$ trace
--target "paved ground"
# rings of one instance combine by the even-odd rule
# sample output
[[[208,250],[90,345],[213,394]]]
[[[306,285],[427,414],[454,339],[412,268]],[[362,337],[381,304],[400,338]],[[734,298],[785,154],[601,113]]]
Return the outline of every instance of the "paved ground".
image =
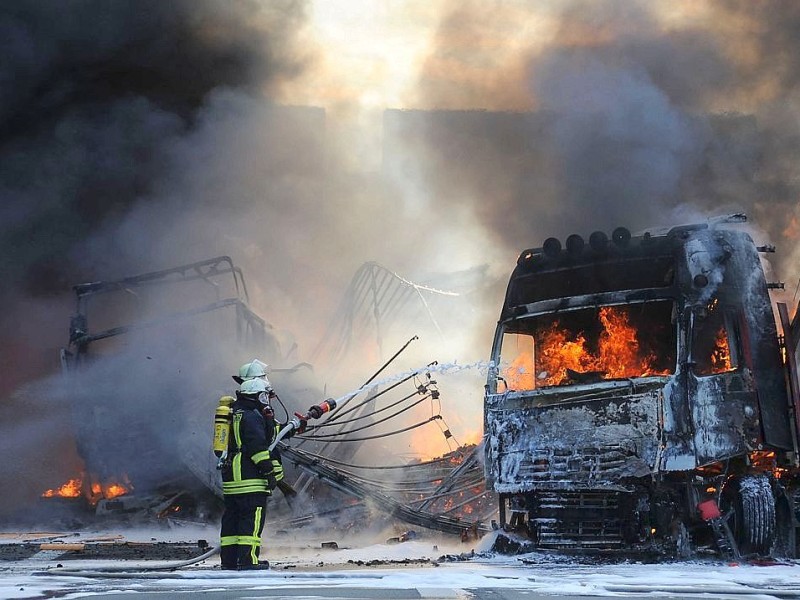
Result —
[[[583,596],[543,594],[527,589],[488,588],[468,590],[441,588],[403,589],[381,588],[345,588],[332,589],[316,588],[299,588],[292,590],[281,589],[271,590],[206,591],[200,592],[141,592],[132,597],[130,592],[93,595],[92,598],[121,600],[163,600],[167,597],[177,600],[213,600],[290,598],[294,600],[309,599],[362,600],[366,599],[395,600],[444,600],[448,599],[479,600],[532,600],[545,599],[552,600],[555,596],[560,600],[575,600],[581,598],[597,598],[596,594]],[[687,595],[668,595],[658,594],[658,600],[683,600]],[[654,600],[654,596],[650,595],[641,596],[625,595],[627,600]],[[724,598],[730,596],[702,595],[704,599]]]
[[[116,573],[86,572],[74,577],[63,574],[35,575],[21,567],[0,576],[0,598],[59,598],[158,599],[217,600],[270,598],[360,600],[368,598],[395,600],[427,599],[500,600],[570,599],[620,596],[635,599],[746,598],[771,599],[800,598],[800,566],[782,565],[768,568],[702,564],[672,565],[627,564],[623,565],[525,565],[497,564],[477,561],[435,566],[405,566],[352,569],[349,564],[326,570],[271,571],[255,573],[230,573],[207,567],[186,569],[174,572],[133,572],[122,575]]]
[[[541,553],[518,556],[503,556],[481,551],[466,551],[461,543],[450,545],[446,539],[422,539],[401,544],[375,544],[366,546],[344,543],[337,550],[306,543],[268,548],[273,569],[262,572],[221,572],[217,555],[202,563],[171,571],[142,570],[163,565],[163,551],[197,554],[197,544],[181,546],[126,541],[122,546],[115,535],[107,548],[85,539],[86,547],[69,557],[61,550],[26,548],[18,557],[11,550],[0,562],[0,599],[94,598],[223,600],[232,598],[353,599],[376,598],[390,600],[460,598],[464,600],[531,600],[557,597],[565,599],[610,596],[639,599],[717,598],[800,599],[800,561],[769,561],[733,563],[707,558],[678,562],[622,560],[592,560]],[[124,575],[103,569],[127,569]]]

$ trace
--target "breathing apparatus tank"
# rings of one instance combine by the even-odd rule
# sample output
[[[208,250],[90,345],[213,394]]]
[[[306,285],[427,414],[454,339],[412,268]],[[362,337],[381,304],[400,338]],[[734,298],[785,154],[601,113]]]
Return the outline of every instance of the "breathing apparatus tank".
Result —
[[[231,406],[235,400],[232,396],[221,396],[215,412],[214,423],[213,448],[214,453],[218,458],[223,459],[227,456],[227,452],[232,421],[232,410]]]

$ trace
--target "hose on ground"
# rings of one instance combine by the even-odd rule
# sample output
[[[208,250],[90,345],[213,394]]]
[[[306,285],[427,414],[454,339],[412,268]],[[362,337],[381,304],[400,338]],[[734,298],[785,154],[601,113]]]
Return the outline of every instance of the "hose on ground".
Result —
[[[170,571],[199,563],[217,554],[220,550],[220,546],[215,546],[199,556],[187,560],[166,562],[155,565],[149,565],[134,567],[130,565],[112,565],[104,567],[97,567],[90,570],[84,569],[57,567],[58,568],[32,573],[35,575],[55,575],[92,577],[117,575],[123,577],[127,574],[134,576],[141,577],[141,572],[145,571]]]

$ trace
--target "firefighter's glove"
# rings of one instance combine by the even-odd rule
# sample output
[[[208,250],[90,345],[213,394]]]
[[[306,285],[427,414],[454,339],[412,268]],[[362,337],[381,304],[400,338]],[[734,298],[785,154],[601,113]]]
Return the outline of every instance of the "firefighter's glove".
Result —
[[[271,472],[277,482],[281,481],[284,477],[284,471],[282,465],[278,459],[272,459],[271,461],[273,468]]]
[[[304,433],[306,431],[308,423],[304,415],[297,412],[294,413],[296,420],[295,433],[300,434]]]
[[[273,473],[274,468],[273,461],[267,457],[265,460],[261,460],[257,465],[257,467],[260,471],[261,475],[265,477]]]
[[[275,489],[278,480],[276,476],[274,465],[275,461],[267,459],[259,463],[258,467],[262,476],[266,479],[269,490]],[[281,476],[282,478],[282,471]]]

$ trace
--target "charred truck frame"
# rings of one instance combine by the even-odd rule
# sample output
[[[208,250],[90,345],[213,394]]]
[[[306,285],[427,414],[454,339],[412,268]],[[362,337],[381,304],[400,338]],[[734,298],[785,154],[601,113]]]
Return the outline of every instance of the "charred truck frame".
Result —
[[[610,239],[601,231],[591,235],[588,246],[578,234],[567,238],[564,249],[555,237],[521,254],[511,277],[495,336],[485,398],[486,468],[487,487],[499,493],[500,527],[526,535],[532,547],[653,549],[684,556],[700,546],[715,546],[723,555],[768,554],[795,555],[800,495],[797,444],[797,318],[790,324],[785,304],[778,307],[784,335],[779,335],[759,252],[774,251],[772,247],[756,247],[749,234],[717,223],[676,227],[665,233],[633,237],[623,227],[615,230]]]

